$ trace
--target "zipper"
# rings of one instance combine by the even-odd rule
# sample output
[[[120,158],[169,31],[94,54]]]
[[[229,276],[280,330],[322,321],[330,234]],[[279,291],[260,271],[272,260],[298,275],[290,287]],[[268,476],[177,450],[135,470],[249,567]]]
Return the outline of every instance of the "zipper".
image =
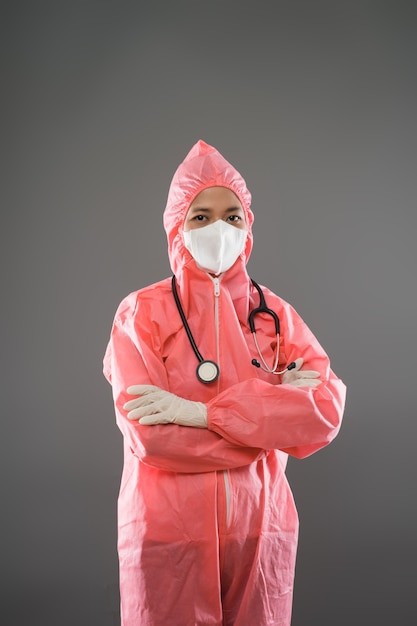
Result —
[[[214,313],[215,335],[216,349],[215,347],[216,357],[216,362],[220,368],[220,343],[219,320],[219,307],[220,285],[220,281],[219,277],[214,277],[208,274],[213,283],[214,293]],[[220,375],[217,380],[217,392],[220,393],[220,383],[221,371]]]
[[[218,277],[212,277],[213,282],[215,299],[214,306],[215,304],[214,314],[215,328],[216,344],[216,356],[217,362],[220,368],[219,358],[220,354],[220,342],[219,335],[220,337],[219,328],[219,307],[220,285],[220,281]],[[219,380],[218,382],[218,392],[219,390]]]
[[[210,276],[213,282],[215,300],[214,305],[215,337],[216,335],[216,358],[219,365],[220,347],[219,317],[219,307],[220,285],[220,278]],[[222,470],[225,492],[226,516],[226,527],[229,527],[230,517],[230,509],[231,495],[229,474],[228,470]],[[218,393],[220,390],[220,382],[218,378]]]
[[[220,294],[220,281],[218,277],[211,277],[213,281],[214,287],[214,294],[217,298]]]

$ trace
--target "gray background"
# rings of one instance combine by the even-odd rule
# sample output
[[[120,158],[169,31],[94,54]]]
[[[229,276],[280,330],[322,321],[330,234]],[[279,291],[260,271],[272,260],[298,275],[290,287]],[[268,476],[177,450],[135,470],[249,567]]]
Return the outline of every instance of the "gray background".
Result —
[[[2,406],[1,622],[10,626],[112,626],[117,623],[116,501],[122,463],[122,440],[114,421],[110,390],[100,371],[115,307],[127,293],[170,275],[161,218],[172,173],[198,138],[216,146],[244,175],[253,194],[255,247],[249,265],[250,274],[293,304],[329,353],[334,369],[349,387],[344,426],[335,443],[303,462],[290,460],[288,473],[302,520],[292,626],[377,626],[417,623],[415,600],[416,521],[415,466],[416,415],[415,387],[416,313],[416,4],[402,1],[162,2],[2,2],[1,21],[3,115],[1,260],[2,280]]]

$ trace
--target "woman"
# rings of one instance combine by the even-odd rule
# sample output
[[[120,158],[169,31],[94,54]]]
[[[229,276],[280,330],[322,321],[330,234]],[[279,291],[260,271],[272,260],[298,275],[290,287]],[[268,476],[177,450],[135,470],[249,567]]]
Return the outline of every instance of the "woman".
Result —
[[[241,175],[212,147],[199,140],[172,177],[164,219],[170,260],[175,279],[168,278],[129,295],[118,308],[105,358],[104,373],[112,385],[118,423],[124,438],[124,465],[118,508],[121,609],[122,626],[254,626],[290,626],[298,527],[298,517],[285,473],[288,453],[302,459],[328,444],[338,433],[344,408],[345,386],[331,370],[328,357],[303,321],[290,305],[264,287],[259,291],[246,272],[246,264],[252,249],[252,225],[251,196]],[[255,334],[251,332],[248,316],[259,304],[262,294],[281,324],[278,338],[273,317],[263,312],[255,316]]]

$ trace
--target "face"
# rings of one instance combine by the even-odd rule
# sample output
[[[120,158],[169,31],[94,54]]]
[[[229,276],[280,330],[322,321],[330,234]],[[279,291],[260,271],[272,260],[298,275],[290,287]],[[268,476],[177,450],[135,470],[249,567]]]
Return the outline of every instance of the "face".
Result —
[[[243,208],[237,197],[231,190],[224,187],[211,187],[204,190],[198,194],[190,206],[184,222],[184,231],[187,231],[204,227],[211,224],[220,219],[237,228],[245,230],[246,226]]]

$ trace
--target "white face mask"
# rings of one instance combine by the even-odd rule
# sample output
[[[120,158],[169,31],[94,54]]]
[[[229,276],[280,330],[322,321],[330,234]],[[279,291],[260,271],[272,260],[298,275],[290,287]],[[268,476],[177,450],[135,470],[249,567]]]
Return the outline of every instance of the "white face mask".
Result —
[[[244,249],[247,235],[247,231],[228,224],[220,219],[207,226],[183,232],[185,246],[189,251],[200,268],[206,271],[217,275],[229,269],[235,262]]]

